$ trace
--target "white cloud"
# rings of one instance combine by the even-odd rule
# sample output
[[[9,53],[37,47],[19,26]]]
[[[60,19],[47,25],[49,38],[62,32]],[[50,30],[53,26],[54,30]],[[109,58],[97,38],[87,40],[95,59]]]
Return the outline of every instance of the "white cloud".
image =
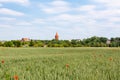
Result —
[[[5,24],[0,24],[0,28],[8,28],[12,26]]]
[[[38,19],[35,19],[30,23],[37,24],[45,23],[44,19],[42,19],[36,18]]]
[[[0,20],[3,21],[15,21],[17,19],[15,18],[5,17],[1,17]]]
[[[95,2],[103,4],[103,6],[105,6],[109,8],[114,8],[112,9],[116,8],[120,8],[120,0],[94,0]]]
[[[81,11],[90,11],[95,9],[97,7],[94,5],[85,5],[83,6],[82,6],[76,9],[76,10]]]
[[[88,17],[98,20],[96,24],[103,25],[105,26],[103,27],[107,26],[112,27],[113,26],[114,27],[118,27],[119,24],[117,23],[120,23],[120,0],[92,0],[90,1],[94,1],[97,8],[95,9],[97,10],[92,10],[87,12]]]
[[[42,5],[44,4],[40,5],[40,8],[46,13],[50,14],[57,13],[61,13],[65,12],[70,11],[69,3],[64,1],[61,1],[57,0],[59,1],[54,1],[45,5],[46,4]]]
[[[108,9],[104,10],[96,10],[88,12],[87,15],[92,18],[97,19],[106,19],[113,16],[114,17],[115,16],[119,16],[120,14],[120,10],[118,9],[110,10],[112,9]]]
[[[13,10],[5,8],[0,8],[0,14],[8,15],[15,16],[23,16],[24,14],[24,13]]]
[[[18,20],[15,24],[19,26],[28,26],[33,25],[29,22],[21,21],[19,23]]]
[[[64,1],[54,1],[49,4],[56,7],[69,6],[69,3]]]
[[[44,8],[43,11],[49,14],[49,13],[52,14],[57,13],[61,13],[69,11],[69,8],[59,7],[55,7],[57,8]]]
[[[71,22],[79,22],[82,21],[80,22],[84,21],[85,17],[86,16],[80,15],[72,15],[66,14],[62,14],[53,18],[54,20],[54,18],[62,21]]]
[[[50,18],[48,18],[48,21],[52,22],[51,21],[56,23],[60,23],[60,25],[68,24],[70,25],[83,24],[90,24],[95,22],[95,20],[94,19],[90,19],[88,16],[84,15],[79,15],[81,14],[76,15],[64,14],[59,14],[61,15],[54,16]],[[62,24],[61,23],[62,21]]]
[[[30,4],[29,0],[0,0],[0,3],[17,3],[23,5],[29,5]]]
[[[113,23],[114,22],[120,22],[120,17],[110,17],[109,21]]]

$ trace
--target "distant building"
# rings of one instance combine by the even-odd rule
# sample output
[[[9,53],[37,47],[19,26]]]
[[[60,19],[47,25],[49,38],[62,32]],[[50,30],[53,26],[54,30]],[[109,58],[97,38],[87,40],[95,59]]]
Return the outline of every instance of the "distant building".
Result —
[[[106,44],[110,44],[111,42],[112,41],[108,40],[107,39]]]
[[[29,41],[31,40],[28,38],[22,38],[21,40],[22,42]]]
[[[56,31],[55,40],[59,40],[59,36],[57,32]]]

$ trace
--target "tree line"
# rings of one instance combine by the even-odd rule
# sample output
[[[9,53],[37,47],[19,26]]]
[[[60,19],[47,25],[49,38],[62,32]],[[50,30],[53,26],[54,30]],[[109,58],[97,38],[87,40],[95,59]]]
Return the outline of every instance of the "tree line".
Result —
[[[0,41],[0,47],[120,47],[120,37],[113,38],[112,37],[109,41],[108,38],[104,37],[100,37],[95,36],[81,40],[77,39],[79,40],[75,39],[71,40],[54,40],[56,39],[50,40],[37,40],[23,41],[18,40],[4,41]]]

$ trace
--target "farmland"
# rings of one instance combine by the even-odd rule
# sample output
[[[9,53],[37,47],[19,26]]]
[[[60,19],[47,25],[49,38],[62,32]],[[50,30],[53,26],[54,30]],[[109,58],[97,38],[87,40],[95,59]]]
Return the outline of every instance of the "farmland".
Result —
[[[1,47],[0,50],[0,61],[1,59],[0,68],[0,80],[43,80],[120,80],[120,48],[87,48],[83,47],[79,48],[7,48]]]

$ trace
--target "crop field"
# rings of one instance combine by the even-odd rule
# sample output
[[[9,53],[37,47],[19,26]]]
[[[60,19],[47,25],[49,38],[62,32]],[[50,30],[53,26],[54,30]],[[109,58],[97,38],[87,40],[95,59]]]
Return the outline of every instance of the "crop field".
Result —
[[[0,80],[120,80],[120,48],[87,48],[83,47],[79,48],[9,48],[1,47],[0,50],[0,61],[1,59],[0,66]]]

